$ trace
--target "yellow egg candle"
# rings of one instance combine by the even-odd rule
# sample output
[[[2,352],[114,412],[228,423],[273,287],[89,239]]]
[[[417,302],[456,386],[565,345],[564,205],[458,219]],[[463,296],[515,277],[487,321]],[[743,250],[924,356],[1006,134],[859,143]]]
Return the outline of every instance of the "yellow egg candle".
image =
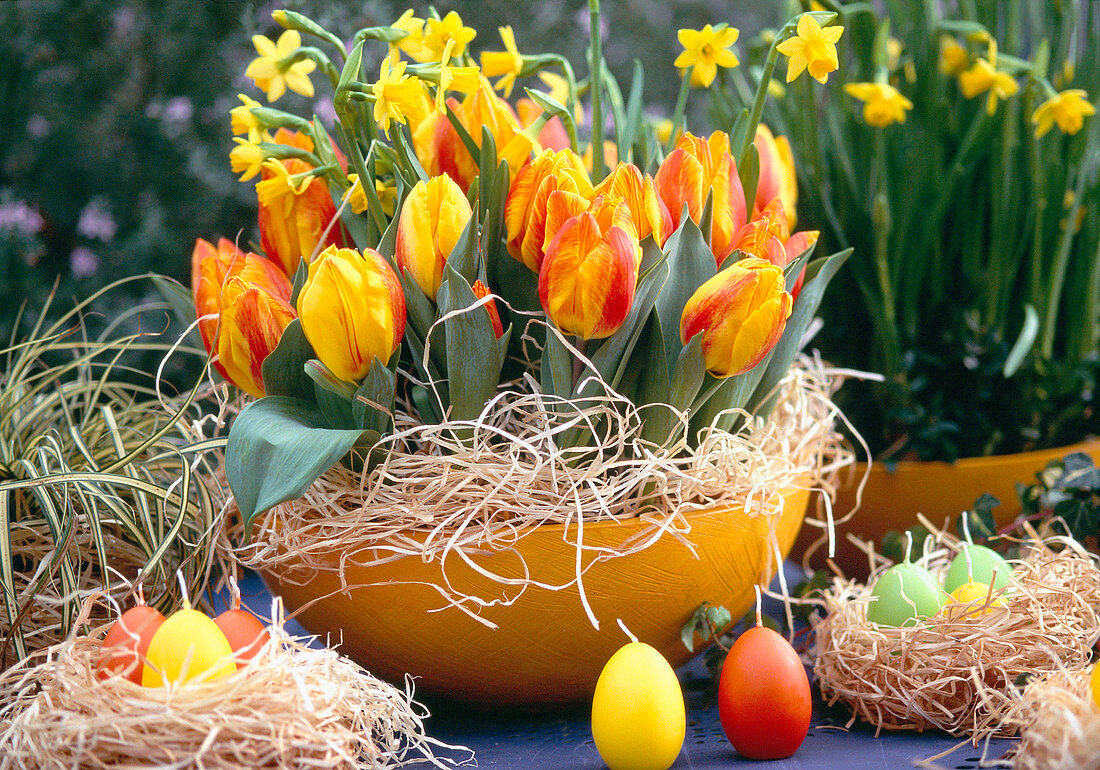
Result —
[[[228,640],[212,619],[199,611],[189,608],[179,610],[168,618],[153,635],[146,655],[147,661],[142,677],[142,684],[147,687],[161,687],[166,680],[171,683],[182,683],[202,676],[208,681],[231,676],[236,670],[232,649]]]
[[[984,582],[968,581],[958,586],[951,594],[951,605],[968,605],[978,601],[977,608],[967,613],[962,617],[976,618],[994,611],[993,607],[1006,607],[1005,603],[998,597],[993,597],[987,602],[983,601],[990,595],[990,586]]]

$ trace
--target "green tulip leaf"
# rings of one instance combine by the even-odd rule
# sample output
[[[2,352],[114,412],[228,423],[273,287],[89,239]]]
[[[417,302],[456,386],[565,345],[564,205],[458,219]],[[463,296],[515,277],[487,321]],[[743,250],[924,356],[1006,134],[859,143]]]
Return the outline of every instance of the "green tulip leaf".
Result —
[[[282,396],[268,396],[248,404],[234,420],[226,446],[225,464],[227,480],[244,521],[247,534],[256,515],[279,503],[298,498],[326,471],[342,458],[356,443],[362,431],[355,429],[343,430],[328,428],[316,407],[300,399]]]
[[[375,358],[369,372],[355,393],[352,405],[352,411],[355,423],[362,430],[373,431],[381,435],[388,435],[392,432],[394,421],[394,408],[396,388],[396,373],[377,358]]]
[[[477,280],[479,272],[479,256],[478,217],[475,215],[470,218],[451,252],[447,258],[446,263],[466,279],[469,284],[473,284]]]
[[[296,318],[285,328],[276,347],[262,362],[261,374],[267,396],[286,396],[309,401],[313,395],[314,386],[312,380],[305,371],[306,362],[317,357],[301,328],[301,320]]]
[[[681,225],[665,244],[668,275],[655,304],[661,323],[667,368],[671,370],[675,365],[683,346],[680,340],[680,327],[681,317],[688,300],[702,284],[717,274],[715,259],[700,230],[691,219],[685,216]]]
[[[544,394],[555,395],[568,399],[572,393],[572,356],[561,337],[560,333],[550,328],[547,332],[540,367],[540,384]]]
[[[751,215],[754,209],[756,193],[759,181],[760,165],[759,153],[754,143],[750,142],[746,148],[745,156],[738,165],[737,170],[743,189],[746,211]]]
[[[304,371],[313,382],[314,397],[327,427],[342,429],[351,427],[355,425],[352,409],[352,405],[356,389],[354,384],[340,379],[333,374],[323,363],[316,359],[312,359],[305,364]]]
[[[475,420],[496,392],[500,371],[497,339],[486,307],[471,307],[479,301],[465,278],[448,265],[444,269],[444,282],[439,295],[440,311],[446,334],[446,350],[447,374],[450,398],[450,418],[458,420]]]

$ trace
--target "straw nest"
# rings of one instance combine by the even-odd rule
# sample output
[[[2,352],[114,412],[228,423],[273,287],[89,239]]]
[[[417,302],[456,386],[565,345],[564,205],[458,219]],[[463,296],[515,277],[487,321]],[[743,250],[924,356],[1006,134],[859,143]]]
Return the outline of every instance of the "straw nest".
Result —
[[[369,768],[392,767],[409,762],[425,762],[440,766],[454,763],[435,758],[432,749],[444,746],[424,736],[425,711],[412,700],[411,687],[403,691],[381,681],[332,650],[305,647],[276,624],[271,628],[272,638],[262,654],[229,678],[166,688],[145,688],[119,676],[100,680],[95,672],[106,625],[87,636],[77,636],[27,657],[0,677],[0,768],[166,767],[185,768]]]
[[[833,425],[839,413],[829,398],[829,380],[819,367],[796,367],[782,384],[778,405],[768,422],[751,421],[734,434],[712,427],[701,432],[698,443],[686,441],[688,416],[678,412],[681,440],[660,448],[638,437],[646,412],[613,393],[578,405],[520,389],[500,392],[475,422],[398,425],[398,432],[384,441],[386,459],[369,473],[357,473],[339,464],[314,484],[301,499],[278,505],[259,519],[248,536],[238,527],[228,533],[224,545],[245,567],[272,571],[289,562],[306,581],[312,569],[343,571],[349,564],[372,565],[407,556],[443,564],[450,555],[465,561],[477,551],[509,549],[541,524],[565,524],[566,539],[579,550],[575,578],[564,585],[548,585],[532,574],[519,588],[536,585],[557,591],[582,582],[582,563],[634,554],[665,536],[684,538],[691,532],[686,513],[718,506],[741,506],[747,515],[777,518],[782,509],[781,490],[793,487],[829,488],[837,469],[852,461]],[[588,549],[582,533],[589,522],[640,518],[649,525],[619,549]],[[577,428],[596,432],[595,446],[569,448],[562,435]],[[446,601],[458,607],[470,598],[454,591],[444,576],[438,588]],[[487,573],[503,586],[506,579]]]
[[[1021,740],[1012,753],[1013,767],[1022,770],[1095,770],[1100,767],[1100,712],[1091,695],[1090,669],[1061,671],[1030,681],[1004,720],[1020,729]]]
[[[1100,574],[1094,557],[1070,539],[1054,538],[1025,544],[1023,558],[1014,561],[1011,584],[998,593],[1005,607],[990,607],[986,614],[968,617],[968,607],[947,604],[935,617],[907,627],[887,627],[867,622],[866,613],[876,572],[866,586],[838,577],[823,598],[824,617],[814,620],[815,675],[824,697],[831,704],[844,700],[854,711],[849,725],[858,718],[885,729],[921,730],[935,728],[974,739],[1014,735],[1019,725],[1003,718],[1012,704],[1014,684],[1018,677],[1086,666],[1100,629]],[[959,547],[957,541],[939,532],[939,546],[920,561],[939,577]]]

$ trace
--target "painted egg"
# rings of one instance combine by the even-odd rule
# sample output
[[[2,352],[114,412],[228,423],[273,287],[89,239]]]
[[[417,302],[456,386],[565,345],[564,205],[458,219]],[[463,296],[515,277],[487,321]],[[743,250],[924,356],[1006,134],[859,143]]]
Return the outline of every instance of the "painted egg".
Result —
[[[154,608],[144,604],[139,604],[123,613],[108,631],[102,643],[101,652],[97,665],[97,678],[104,679],[115,674],[121,674],[136,684],[142,684],[143,657],[147,655],[149,645],[155,633],[165,621],[164,615]]]
[[[248,611],[239,608],[224,611],[214,618],[214,622],[223,633],[228,641],[238,664],[242,665],[248,663],[259,653],[270,638],[263,623]]]
[[[974,581],[968,581],[959,586],[950,595],[950,605],[967,605],[978,601],[976,608],[964,614],[963,617],[976,618],[992,612],[994,607],[1007,607],[1000,597],[993,596],[987,604],[985,600],[990,596],[990,588],[988,584]]]
[[[598,679],[592,701],[592,733],[599,754],[611,770],[667,770],[675,761],[682,747],[686,731],[686,711],[682,690],[672,667],[655,648],[642,642],[633,642],[623,646],[609,659]]]
[[[999,553],[985,546],[970,544],[964,544],[961,551],[952,560],[944,579],[944,588],[947,593],[951,593],[965,583],[972,581],[989,585],[991,581],[996,590],[1009,585],[1012,567]]]
[[[719,715],[724,732],[738,753],[747,759],[762,760],[788,758],[796,752],[808,732],[812,707],[809,681],[804,666],[793,648],[782,635],[764,626],[756,626],[741,634],[731,648],[722,667],[718,688]]]
[[[1100,707],[1100,663],[1099,663],[1093,667],[1091,678],[1091,691],[1092,697],[1097,706]]]
[[[203,676],[206,681],[215,680],[232,675],[236,670],[231,646],[225,635],[211,618],[199,611],[192,609],[181,609],[168,617],[151,639],[146,657],[147,663],[143,670],[142,685],[149,687],[161,687],[166,679],[171,683],[181,683]]]
[[[941,608],[945,595],[932,575],[924,568],[911,563],[902,563],[889,568],[877,580],[872,590],[872,599],[867,608],[867,620],[881,625],[900,626],[915,623],[918,617],[933,617]]]

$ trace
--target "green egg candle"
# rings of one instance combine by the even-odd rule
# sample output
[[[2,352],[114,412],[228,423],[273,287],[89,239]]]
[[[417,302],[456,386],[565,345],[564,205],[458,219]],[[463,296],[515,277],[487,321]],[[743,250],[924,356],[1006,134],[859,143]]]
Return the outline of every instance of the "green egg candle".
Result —
[[[945,594],[926,568],[907,562],[890,567],[877,580],[872,590],[872,598],[867,610],[867,621],[887,626],[899,626],[914,623],[918,617],[932,617],[941,609]]]
[[[1012,568],[1004,558],[995,551],[985,546],[970,544],[964,544],[949,566],[944,581],[944,590],[948,593],[952,593],[959,587],[969,582],[992,584],[994,589],[998,590],[1008,585]]]

